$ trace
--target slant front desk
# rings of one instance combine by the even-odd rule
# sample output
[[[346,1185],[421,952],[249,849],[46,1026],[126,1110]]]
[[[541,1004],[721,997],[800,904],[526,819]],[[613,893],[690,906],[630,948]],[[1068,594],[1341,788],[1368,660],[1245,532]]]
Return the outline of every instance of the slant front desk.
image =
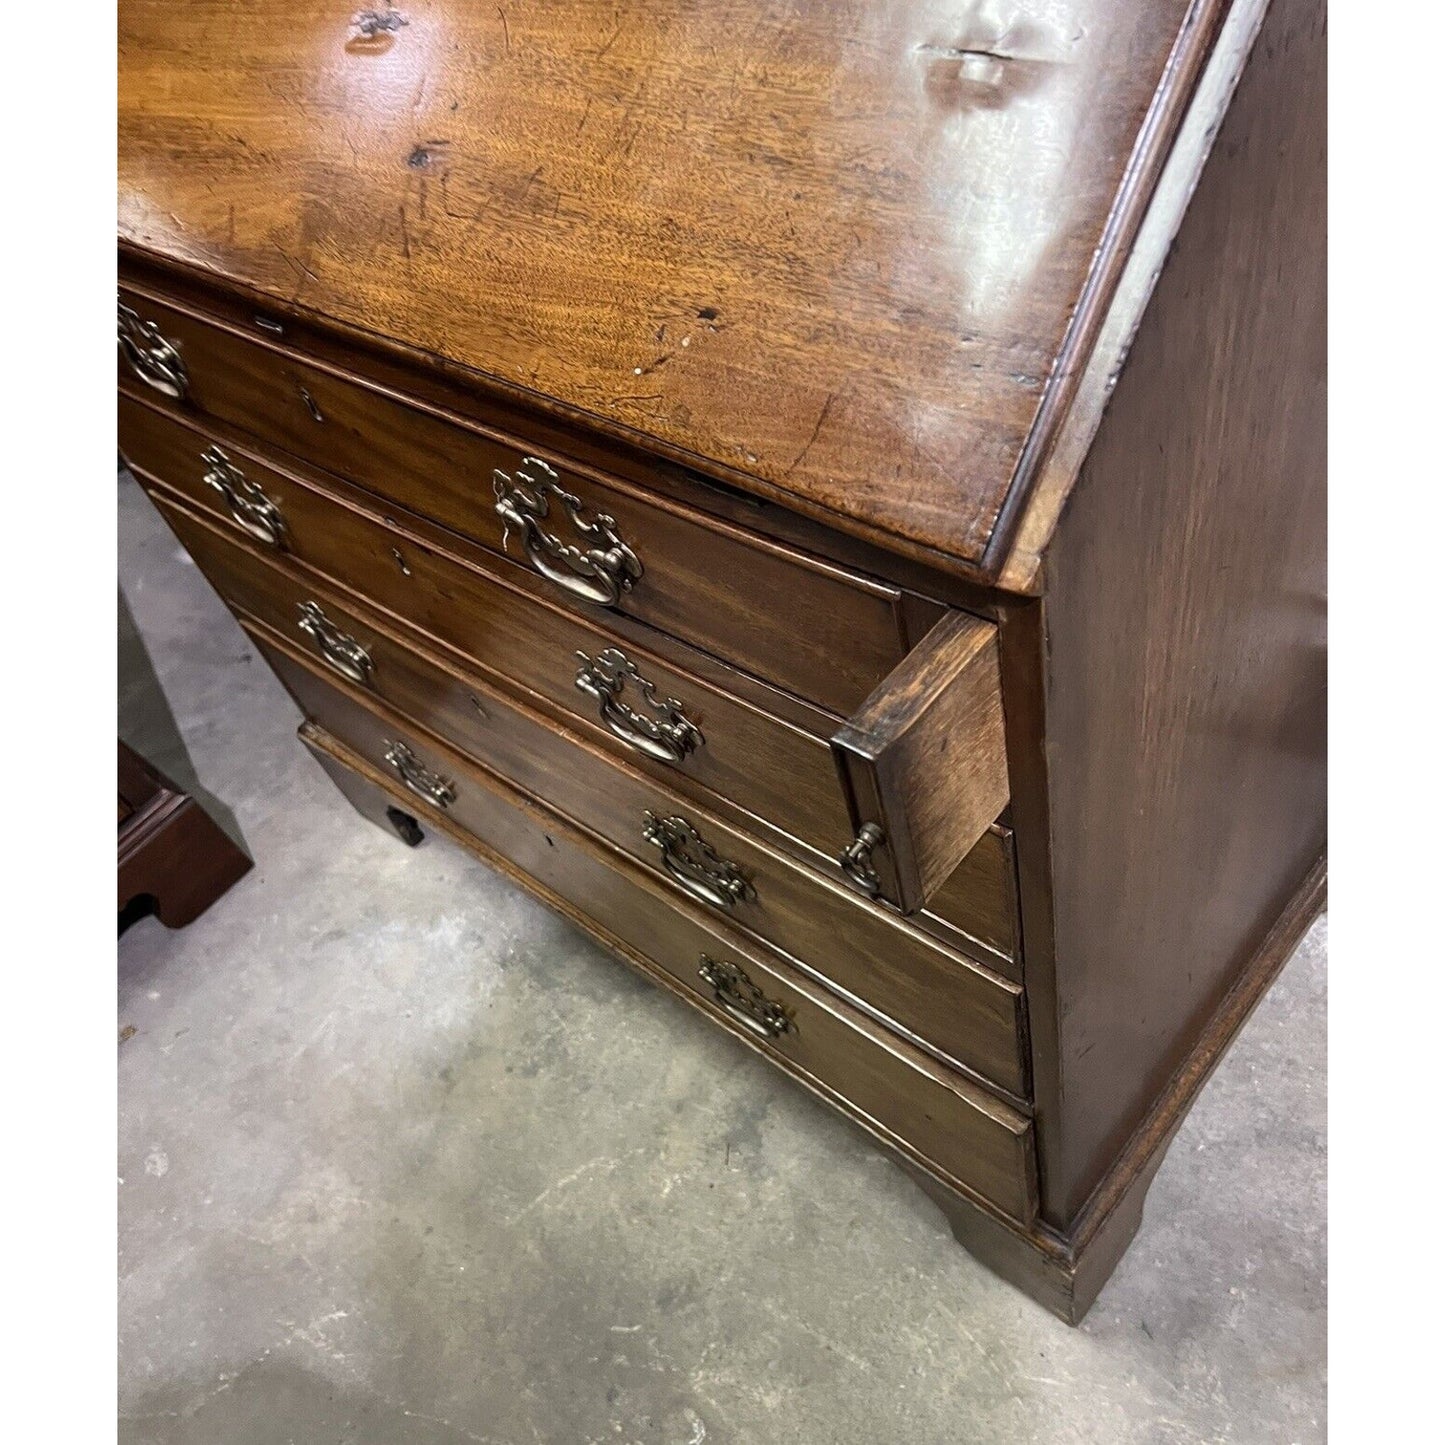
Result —
[[[1080,1319],[1129,1241],[1164,1149],[1204,1079],[1323,901],[1324,15],[1315,0],[1027,0],[999,8],[834,0],[602,0],[494,5],[121,0],[119,400],[123,452],[163,515],[306,712],[300,738],[360,810],[412,842],[429,828],[454,837],[855,1121],[934,1197],[968,1250],[1070,1321]]]

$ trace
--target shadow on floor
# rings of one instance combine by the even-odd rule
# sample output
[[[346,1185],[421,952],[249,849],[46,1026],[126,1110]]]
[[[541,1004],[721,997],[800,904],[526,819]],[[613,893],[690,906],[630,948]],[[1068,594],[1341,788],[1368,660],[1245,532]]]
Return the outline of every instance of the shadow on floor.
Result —
[[[237,845],[251,855],[235,814],[202,785],[123,591],[118,588],[118,701],[117,730],[119,737],[156,770],[195,799]]]

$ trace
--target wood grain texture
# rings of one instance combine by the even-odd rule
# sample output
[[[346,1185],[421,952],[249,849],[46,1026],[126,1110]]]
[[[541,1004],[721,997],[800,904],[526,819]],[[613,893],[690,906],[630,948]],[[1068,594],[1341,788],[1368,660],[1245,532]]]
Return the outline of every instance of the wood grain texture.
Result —
[[[710,4],[599,0],[479,7],[420,0],[403,8],[408,25],[371,43],[349,30],[346,6],[272,1],[125,0],[120,9],[120,229],[126,241],[402,343],[519,392],[543,395],[618,432],[889,542],[980,566],[1037,422],[1066,409],[1080,351],[1132,233],[1131,195],[1148,182],[1206,55],[1224,3],[1029,2],[1009,13],[857,0]]]
[[[1161,172],[1086,361],[1081,362],[1073,402],[1040,451],[1032,486],[1019,501],[1018,520],[996,579],[1001,590],[1026,593],[1038,590],[1043,559],[1127,357],[1129,349],[1187,209],[1221,123],[1271,0],[1235,0],[1221,24],[1220,33]]]
[[[660,444],[625,438],[542,396],[479,384],[474,374],[423,362],[412,349],[205,272],[122,242],[119,247],[119,284],[147,301],[190,313],[247,339],[283,345],[319,368],[359,379],[382,393],[410,399],[447,416],[457,418],[521,445],[527,438],[550,453],[632,485],[645,494],[710,514],[757,536],[936,597],[951,604],[989,616],[998,601],[993,589],[954,570],[947,571],[862,540],[814,508],[812,513],[744,488],[735,479],[678,463]],[[931,621],[911,634],[920,637]]]
[[[1046,1211],[1057,1222],[1072,1218],[1323,851],[1325,835],[1325,199],[1324,14],[1318,0],[1275,0],[1047,561],[1047,744],[1050,775],[1059,1091],[1039,1096]]]
[[[599,721],[598,703],[576,687],[579,650],[594,658],[617,640],[561,611],[550,610],[417,544],[409,537],[333,507],[326,518],[330,528],[317,544],[328,549],[328,565],[314,570],[321,577],[352,589],[432,642],[457,653],[466,665],[511,690],[541,697],[565,715]],[[663,697],[676,698],[704,741],[677,766],[657,763],[662,772],[678,772],[821,847],[848,835],[847,816],[827,745],[673,669],[656,656],[629,645],[625,654]],[[259,560],[235,549],[219,550],[216,531],[155,492],[164,517],[225,598],[287,633],[297,628],[293,599],[276,593],[271,574]],[[609,733],[614,750],[636,753]],[[390,553],[393,545],[402,553],[406,574]],[[628,705],[642,707],[640,699],[628,693]]]
[[[582,502],[584,521],[606,514],[639,563],[640,574],[616,600],[615,610],[749,669],[761,669],[768,680],[844,716],[882,680],[906,651],[906,625],[901,589],[769,541],[703,513],[649,494],[526,439],[505,436],[407,401],[270,343],[245,338],[122,287],[122,300],[159,329],[185,360],[190,381],[184,401],[167,402],[119,363],[122,389],[203,425],[215,418],[255,434],[264,450],[288,452],[530,568],[522,530],[506,528],[497,511],[493,477],[499,472],[531,491],[546,472],[524,464],[530,457],[550,467],[559,486]],[[565,544],[591,547],[554,498],[539,526]],[[573,598],[562,585],[548,582],[548,595],[590,618],[610,610]]]
[[[387,505],[371,493],[334,474],[278,453],[228,424],[165,412],[124,394],[119,399],[119,439],[122,452],[140,475],[157,478],[231,530],[235,519],[221,495],[206,483],[201,453],[217,444],[248,477],[281,500],[283,513],[291,519],[284,550],[289,558],[322,571],[345,563],[350,549],[328,544],[329,531],[348,513],[365,519],[393,538],[381,552],[399,567],[390,549],[402,534],[427,551],[485,575],[549,611],[569,613],[581,626],[595,625],[619,647],[635,646],[717,689],[726,691],[802,730],[826,739],[837,724],[837,715],[618,611],[568,608],[552,584],[515,559],[491,550],[403,508]],[[405,599],[404,593],[386,592],[386,597]]]
[[[418,819],[447,828],[488,855],[502,854],[535,891],[540,885],[590,929],[684,990],[687,996],[768,1058],[806,1081],[923,1163],[1025,1226],[1036,1215],[1031,1125],[1024,1115],[968,1080],[944,1068],[808,981],[775,955],[751,945],[669,896],[656,881],[613,853],[601,854],[563,821],[439,744],[407,733],[403,721],[379,709],[364,728],[341,742],[383,776],[390,771],[383,759],[391,740],[404,739],[426,766],[453,782],[457,798],[444,812],[403,790],[394,794]],[[739,964],[765,995],[788,1011],[794,1027],[771,1042],[760,1042],[717,1006],[711,989],[697,977],[703,954]]]
[[[712,905],[725,923],[785,953],[801,969],[928,1048],[1021,1102],[1028,1096],[1023,992],[965,959],[946,953],[923,934],[836,881],[806,872],[750,836],[628,769],[577,735],[559,730],[478,680],[458,676],[391,637],[375,620],[326,597],[327,616],[363,643],[375,666],[368,691],[413,724],[479,762],[607,844],[667,880],[660,854],[644,835],[644,814],[682,818],[748,882],[748,892],[730,907]],[[346,699],[361,705],[367,696],[286,638],[243,616],[242,622],[307,716],[338,737],[348,736]]]
[[[204,437],[134,402],[122,399],[121,448],[172,526],[226,599],[288,635],[296,634],[296,605],[312,580],[360,593],[391,620],[500,686],[590,732],[602,745],[671,785],[735,805],[738,819],[753,832],[768,826],[808,863],[831,869],[850,834],[847,811],[826,740],[827,715],[815,714],[814,731],[765,711],[737,674],[706,681],[697,674],[698,656],[652,632],[646,649],[509,585],[378,515],[337,501],[229,443],[229,454],[276,505],[288,524],[283,565],[298,568],[283,586],[257,556],[218,547],[206,524],[182,512],[153,483],[161,479],[222,526],[233,540],[245,540],[218,493],[202,482]],[[1017,910],[1008,830],[987,830],[940,888],[919,925],[1015,978]],[[595,701],[575,687],[578,650],[592,656],[619,645],[665,697],[676,697],[703,732],[704,742],[677,767],[643,758],[602,726]]]
[[[1072,1326],[1081,1322],[1130,1242],[1140,1222],[1146,1194],[1169,1143],[1200,1088],[1321,907],[1324,888],[1323,870],[1315,869],[1307,877],[1194,1046],[1066,1237],[1036,1218],[1026,1227],[979,1206],[977,1199],[929,1169],[889,1137],[869,1128],[873,1139],[941,1209],[959,1244],[985,1265]],[[398,785],[321,731],[305,724],[300,737],[358,813],[390,832],[396,832],[395,809],[405,798]],[[493,849],[440,818],[429,820],[513,878],[519,884],[596,935],[596,925]],[[670,982],[612,938],[601,940],[658,982]],[[822,1098],[830,1095],[805,1080]]]
[[[359,37],[353,16],[319,1],[122,0],[120,151],[122,284],[172,332],[194,386],[178,406],[122,375],[122,443],[166,517],[315,719],[306,739],[373,813],[402,798],[713,1017],[717,1002],[695,976],[699,948],[733,959],[808,1025],[762,1049],[921,1173],[966,1245],[1076,1320],[1136,1228],[1150,1178],[1197,1089],[1322,896],[1323,798],[1324,26],[1321,0],[1022,0],[1013,10],[884,0],[619,0],[405,5],[390,33]],[[491,477],[532,453],[592,510],[611,512],[645,570],[605,612],[564,597],[496,526]],[[615,646],[700,730],[682,758],[644,757],[577,666]],[[642,813],[680,817],[735,866],[736,898],[698,902],[642,833]],[[203,478],[200,452],[217,440],[286,516],[284,547],[268,552]],[[308,599],[370,652],[370,674],[335,683],[295,623]],[[884,905],[845,894],[837,857],[864,820],[883,824]],[[387,740],[401,737],[459,788],[452,810],[429,810],[384,769]]]
[[[921,908],[1006,807],[1009,795],[996,627],[966,614],[951,612],[944,617],[831,739],[855,832],[870,821],[882,826],[883,838],[874,852],[884,895],[907,913]]]

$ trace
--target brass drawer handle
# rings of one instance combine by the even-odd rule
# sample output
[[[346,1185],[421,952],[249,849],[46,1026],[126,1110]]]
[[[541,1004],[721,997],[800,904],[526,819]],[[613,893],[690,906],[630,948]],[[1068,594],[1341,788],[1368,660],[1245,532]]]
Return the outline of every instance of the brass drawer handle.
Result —
[[[881,891],[881,881],[872,861],[872,850],[885,839],[883,831],[875,822],[864,823],[853,841],[839,858],[839,863],[850,882],[868,897],[877,897]]]
[[[371,686],[374,664],[367,650],[354,638],[340,631],[330,620],[316,602],[309,600],[298,604],[298,627],[312,638],[321,657],[330,667],[348,680],[362,686]]]
[[[758,1037],[771,1041],[797,1029],[791,1011],[781,1004],[767,998],[742,968],[733,962],[715,960],[702,953],[698,976],[712,988],[715,1000],[722,1009]]]
[[[642,677],[636,666],[617,648],[607,648],[594,659],[579,650],[576,655],[580,665],[574,685],[598,701],[600,717],[612,733],[634,749],[660,761],[678,765],[704,741],[702,733],[687,716],[676,698],[659,699],[654,684]],[[627,681],[632,681],[652,715],[644,715],[620,700]]]
[[[298,384],[298,393],[309,414],[315,423],[324,423],[325,418],[313,396],[305,386]]]
[[[695,827],[680,815],[661,818],[647,809],[643,814],[643,839],[660,850],[663,869],[689,894],[714,907],[731,910],[739,901],[756,898],[755,889],[737,864],[722,858],[700,835]]]
[[[230,460],[219,446],[212,445],[201,454],[201,459],[208,467],[202,481],[221,495],[236,523],[251,536],[276,549],[284,549],[287,529],[282,514],[277,506],[258,485],[248,479]]]
[[[534,569],[572,595],[600,606],[613,607],[643,574],[642,564],[617,533],[613,517],[598,513],[589,521],[583,517],[581,500],[561,487],[558,475],[546,462],[527,456],[514,477],[495,469],[493,479],[497,514],[503,519],[503,551],[511,528],[521,533],[523,547]],[[589,546],[572,545],[542,528],[539,523],[549,515],[554,498],[566,511],[571,527]]]
[[[392,766],[408,789],[433,806],[444,810],[456,800],[456,786],[449,780],[427,768],[403,741],[388,742],[385,759]]]
[[[189,384],[188,373],[184,361],[175,346],[161,334],[155,323],[143,319],[132,309],[118,300],[118,344],[128,364],[136,376],[151,387],[174,399],[185,399]]]

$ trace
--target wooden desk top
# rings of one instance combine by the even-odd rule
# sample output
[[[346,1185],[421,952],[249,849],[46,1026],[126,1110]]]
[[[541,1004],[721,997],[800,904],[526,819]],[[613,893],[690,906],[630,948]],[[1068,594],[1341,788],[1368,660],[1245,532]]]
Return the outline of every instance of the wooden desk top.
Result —
[[[356,22],[356,0],[121,0],[119,213],[122,240],[478,374],[481,383],[540,395],[700,469],[892,545],[989,570],[1078,376],[1132,233],[1131,194],[1146,195],[1217,31],[1227,0],[964,0],[951,4],[893,0],[501,0],[501,4],[379,0],[370,37]]]

